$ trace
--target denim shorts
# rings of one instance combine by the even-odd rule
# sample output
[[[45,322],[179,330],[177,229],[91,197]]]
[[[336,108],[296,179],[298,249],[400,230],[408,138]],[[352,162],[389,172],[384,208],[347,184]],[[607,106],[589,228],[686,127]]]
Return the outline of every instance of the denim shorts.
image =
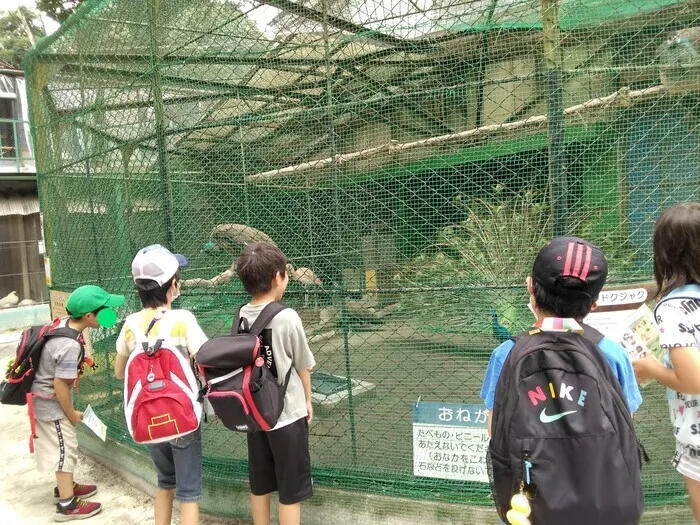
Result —
[[[168,442],[146,445],[149,451],[157,472],[157,483],[159,489],[170,490],[175,489],[175,499],[181,502],[196,502],[202,499],[202,461],[201,428],[187,435]]]

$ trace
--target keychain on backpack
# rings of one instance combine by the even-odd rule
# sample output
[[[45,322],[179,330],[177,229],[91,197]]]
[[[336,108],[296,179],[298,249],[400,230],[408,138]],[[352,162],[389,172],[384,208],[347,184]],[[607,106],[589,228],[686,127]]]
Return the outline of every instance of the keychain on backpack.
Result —
[[[521,484],[520,492],[512,497],[511,502],[511,509],[506,513],[506,518],[511,525],[531,525],[529,518],[531,511],[530,503],[526,495],[523,491],[523,485]]]
[[[514,495],[511,499],[511,509],[506,513],[506,518],[511,525],[531,525],[529,518],[531,512],[531,508],[527,494],[525,492],[525,486],[531,484],[530,471],[532,464],[527,458],[524,463],[524,480],[521,481],[519,493]]]

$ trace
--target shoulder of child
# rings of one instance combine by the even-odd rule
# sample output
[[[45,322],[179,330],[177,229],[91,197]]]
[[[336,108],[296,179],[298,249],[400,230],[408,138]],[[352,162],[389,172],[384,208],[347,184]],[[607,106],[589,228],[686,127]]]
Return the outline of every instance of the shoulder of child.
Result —
[[[614,359],[621,360],[629,360],[629,355],[625,348],[616,341],[612,339],[607,337],[603,337],[597,344],[598,347],[604,354],[609,356]]]
[[[686,315],[686,311],[683,305],[686,299],[679,297],[672,297],[660,301],[656,306],[654,310],[655,318],[658,324],[663,321],[663,315],[671,315],[675,317],[682,317]]]
[[[277,314],[276,319],[280,319],[285,320],[292,322],[297,322],[302,323],[301,319],[298,313],[292,307],[288,307]]]

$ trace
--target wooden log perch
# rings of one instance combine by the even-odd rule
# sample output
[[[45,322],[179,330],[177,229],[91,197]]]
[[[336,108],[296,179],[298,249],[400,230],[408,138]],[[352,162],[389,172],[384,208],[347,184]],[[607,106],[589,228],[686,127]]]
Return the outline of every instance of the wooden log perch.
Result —
[[[181,281],[181,285],[185,287],[199,286],[202,287],[214,287],[227,283],[235,274],[235,268],[233,266],[214,277],[209,279],[199,278],[194,278],[183,280]]]
[[[333,164],[337,165],[358,159],[371,157],[387,151],[396,152],[430,146],[439,145],[470,140],[493,134],[546,124],[549,117],[545,114],[530,117],[517,121],[506,123],[482,126],[459,132],[436,136],[405,143],[394,141],[375,147],[349,153],[339,154],[329,157],[282,168],[250,175],[245,178],[249,182],[258,182],[275,179],[283,178],[314,169],[320,169]],[[627,87],[621,89],[608,96],[591,99],[585,102],[564,109],[564,115],[569,116],[592,110],[602,109],[615,106],[620,107],[628,107],[635,103],[654,98],[666,93],[667,89],[663,84],[640,90],[631,90]]]

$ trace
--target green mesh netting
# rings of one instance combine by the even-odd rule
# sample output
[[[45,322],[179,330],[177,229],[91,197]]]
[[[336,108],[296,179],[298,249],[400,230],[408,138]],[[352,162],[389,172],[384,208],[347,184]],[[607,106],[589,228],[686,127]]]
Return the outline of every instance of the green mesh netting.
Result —
[[[246,299],[238,280],[221,278],[247,238],[265,234],[282,248],[297,271],[285,299],[302,314],[319,367],[314,377],[318,416],[310,438],[316,486],[475,505],[489,505],[488,488],[482,483],[413,476],[411,408],[417,399],[476,404],[488,356],[497,342],[491,312],[514,333],[530,323],[523,283],[538,247],[555,233],[578,234],[600,245],[609,257],[613,284],[647,281],[651,278],[651,228],[661,209],[683,200],[699,200],[700,186],[700,27],[698,3],[667,0],[563,0],[559,3],[510,0],[459,1],[455,0],[265,0],[89,0],[57,33],[37,44],[26,62],[46,243],[56,291],[91,282],[131,297],[123,316],[138,308],[128,269],[137,249],[159,241],[191,258],[179,306],[193,310],[209,337],[228,332],[234,307]],[[690,522],[682,480],[670,465],[673,443],[663,389],[651,385],[635,422],[654,463],[643,472],[648,507],[682,503],[670,514],[650,513],[658,523]],[[117,329],[92,334],[100,368],[82,381],[79,404],[91,403],[110,427],[109,439],[131,447],[121,411],[121,385],[110,377]],[[204,429],[205,485],[246,480],[245,438],[211,423]]]

